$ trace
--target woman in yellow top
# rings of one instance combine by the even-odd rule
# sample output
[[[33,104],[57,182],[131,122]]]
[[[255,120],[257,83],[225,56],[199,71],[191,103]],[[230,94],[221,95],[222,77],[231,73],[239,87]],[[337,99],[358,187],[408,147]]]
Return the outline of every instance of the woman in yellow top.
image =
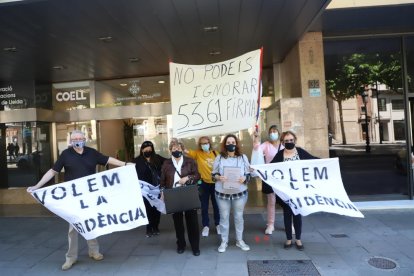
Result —
[[[212,179],[211,175],[215,158],[217,156],[217,152],[212,149],[210,138],[206,136],[201,136],[198,141],[198,150],[186,150],[185,152],[187,156],[195,160],[197,164],[198,170],[201,176],[200,192],[200,196],[202,217],[202,226],[203,224],[202,236],[207,237],[209,234],[209,216],[208,212],[209,206],[209,201],[210,197],[213,206],[214,214],[214,220],[216,228],[218,234],[220,234],[220,228],[218,227],[220,220],[219,210],[216,202],[215,195],[215,184]]]

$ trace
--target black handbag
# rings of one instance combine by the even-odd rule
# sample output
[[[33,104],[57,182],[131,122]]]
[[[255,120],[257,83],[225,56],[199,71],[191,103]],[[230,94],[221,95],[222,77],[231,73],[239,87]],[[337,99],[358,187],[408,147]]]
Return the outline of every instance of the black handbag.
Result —
[[[196,209],[201,209],[201,204],[199,198],[198,185],[187,185],[163,190],[164,200],[166,208],[166,213],[168,214]]]

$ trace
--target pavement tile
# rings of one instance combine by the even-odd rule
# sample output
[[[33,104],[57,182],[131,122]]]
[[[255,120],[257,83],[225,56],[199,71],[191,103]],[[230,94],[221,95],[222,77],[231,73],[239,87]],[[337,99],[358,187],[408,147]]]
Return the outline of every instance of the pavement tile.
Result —
[[[164,276],[185,275],[248,275],[247,260],[311,260],[323,276],[328,275],[340,276],[345,275],[414,275],[414,219],[414,209],[385,210],[365,211],[365,219],[353,218],[323,213],[311,215],[303,218],[303,233],[302,240],[306,249],[301,252],[292,247],[289,251],[282,248],[285,237],[284,231],[279,229],[269,236],[263,234],[265,219],[263,212],[245,215],[245,226],[244,239],[251,247],[250,251],[244,252],[235,246],[234,225],[231,225],[229,246],[225,253],[218,253],[217,248],[220,242],[220,237],[212,232],[209,237],[202,237],[200,241],[201,256],[197,257],[193,256],[189,244],[184,254],[176,254],[175,234],[171,218],[164,215],[161,220],[161,236],[145,238],[145,227],[103,236],[99,238],[101,251],[105,256],[104,261],[96,262],[88,258],[86,242],[80,236],[79,243],[80,248],[78,262],[69,271],[61,272],[61,266],[65,260],[67,245],[67,223],[56,217],[22,218],[0,218],[0,224],[6,226],[0,230],[0,267],[1,275],[102,275],[160,275]],[[397,268],[390,270],[382,270],[368,265],[368,259],[375,256],[389,258],[397,262]],[[283,217],[278,213],[276,217],[276,224],[281,226]],[[344,234],[347,236],[335,238],[331,234]]]

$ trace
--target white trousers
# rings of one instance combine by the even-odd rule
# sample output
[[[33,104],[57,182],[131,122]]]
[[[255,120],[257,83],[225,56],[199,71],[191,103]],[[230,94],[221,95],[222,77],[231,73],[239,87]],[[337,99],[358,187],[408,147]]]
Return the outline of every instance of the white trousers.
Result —
[[[66,261],[73,262],[77,261],[78,253],[78,233],[71,224],[69,224],[68,239],[68,250],[66,254]],[[87,240],[88,250],[89,255],[94,255],[98,253],[99,253],[99,245],[97,239],[93,239],[91,240]]]

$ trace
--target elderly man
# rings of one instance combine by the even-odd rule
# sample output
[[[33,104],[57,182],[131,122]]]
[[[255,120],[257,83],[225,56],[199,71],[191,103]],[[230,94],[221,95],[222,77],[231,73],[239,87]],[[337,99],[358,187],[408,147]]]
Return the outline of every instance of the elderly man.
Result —
[[[96,173],[96,165],[104,165],[109,164],[117,166],[123,166],[127,163],[104,155],[92,148],[84,146],[86,141],[84,133],[78,130],[76,130],[71,132],[70,138],[71,146],[67,149],[63,151],[54,165],[42,178],[35,186],[28,187],[27,191],[32,192],[41,187],[54,177],[59,172],[65,167],[64,178],[65,181],[69,181]],[[69,247],[66,256],[66,261],[62,266],[62,270],[68,270],[76,263],[78,255],[78,234],[71,224],[69,226],[68,239]],[[99,251],[99,245],[96,239],[87,240],[89,251],[89,256],[96,261],[102,260],[104,257]]]

